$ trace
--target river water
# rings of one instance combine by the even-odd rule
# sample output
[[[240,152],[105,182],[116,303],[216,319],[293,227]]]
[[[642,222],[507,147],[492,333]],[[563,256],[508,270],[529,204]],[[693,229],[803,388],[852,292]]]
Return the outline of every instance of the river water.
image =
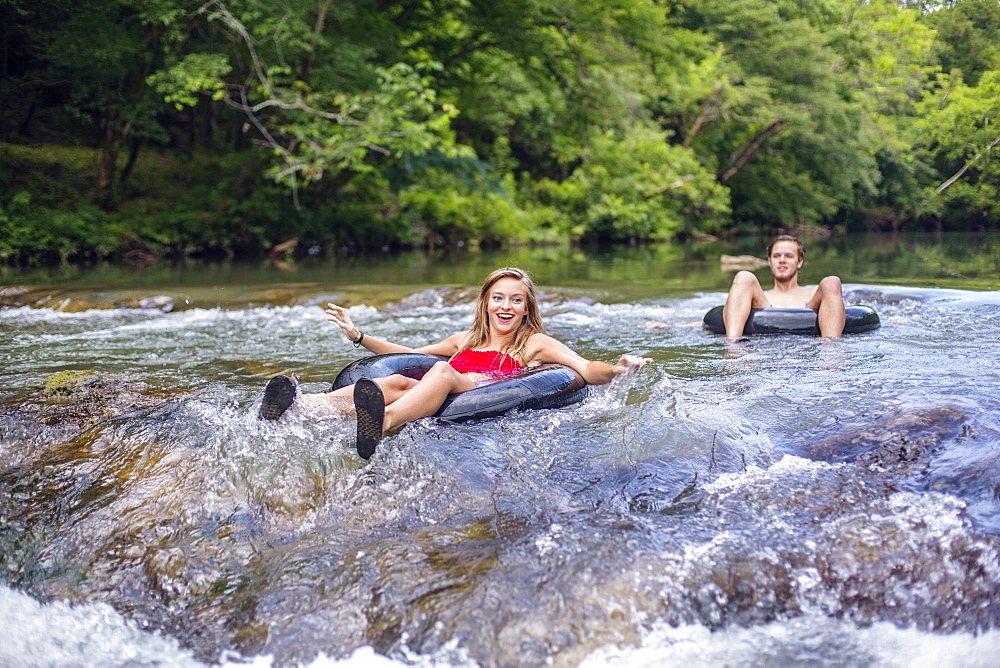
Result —
[[[715,257],[680,261],[667,249],[593,258],[570,255],[478,256],[461,262],[403,258],[277,270],[254,267],[217,273],[212,286],[159,270],[74,276],[72,285],[41,285],[38,276],[5,276],[0,323],[0,584],[0,665],[585,665],[758,665],[997,666],[1000,653],[1000,286],[996,264],[978,257],[975,276],[932,243],[923,247],[942,276],[918,278],[859,262],[842,271],[847,301],[872,305],[881,315],[881,329],[835,341],[778,335],[732,345],[696,325],[707,309],[722,302],[727,278]],[[655,359],[637,374],[594,389],[580,405],[455,425],[424,419],[387,438],[368,464],[353,452],[353,423],[346,419],[258,421],[256,413],[267,377],[293,372],[307,391],[323,391],[341,367],[360,356],[323,317],[326,301],[346,302],[361,330],[408,345],[420,345],[467,326],[478,282],[490,268],[510,262],[534,272],[548,331],[587,357],[612,361],[625,352]],[[52,373],[83,369],[178,392],[75,431],[53,418],[39,422],[17,405]],[[812,278],[846,255],[831,251],[815,261]]]

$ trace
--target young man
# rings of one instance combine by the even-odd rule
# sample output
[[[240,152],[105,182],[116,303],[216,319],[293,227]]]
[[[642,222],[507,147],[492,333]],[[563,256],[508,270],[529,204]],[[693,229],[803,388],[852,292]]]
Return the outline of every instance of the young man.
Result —
[[[841,337],[846,320],[841,281],[837,276],[827,276],[816,286],[799,286],[798,273],[804,262],[805,252],[802,242],[790,235],[780,235],[768,247],[768,263],[774,278],[774,287],[765,293],[756,276],[748,271],[740,271],[735,276],[724,307],[723,316],[728,340],[736,340],[742,336],[745,324],[752,309],[777,308],[809,308],[817,311],[821,335],[825,337]]]

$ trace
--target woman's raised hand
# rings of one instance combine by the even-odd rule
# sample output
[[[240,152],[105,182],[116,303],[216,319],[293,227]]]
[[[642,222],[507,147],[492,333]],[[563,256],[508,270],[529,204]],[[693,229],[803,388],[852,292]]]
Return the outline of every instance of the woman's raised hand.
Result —
[[[345,308],[329,302],[325,311],[328,317],[328,321],[332,322],[339,326],[344,335],[352,342],[358,341],[361,337],[361,333],[353,323]]]

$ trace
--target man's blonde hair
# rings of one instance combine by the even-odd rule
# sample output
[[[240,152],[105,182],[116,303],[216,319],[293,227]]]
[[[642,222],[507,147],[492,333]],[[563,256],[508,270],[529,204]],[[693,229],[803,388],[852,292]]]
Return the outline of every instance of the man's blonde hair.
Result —
[[[770,257],[774,245],[781,241],[789,241],[795,243],[797,247],[799,259],[804,261],[805,257],[805,251],[803,243],[797,238],[791,235],[784,234],[778,236],[771,242],[767,248],[767,256]]]

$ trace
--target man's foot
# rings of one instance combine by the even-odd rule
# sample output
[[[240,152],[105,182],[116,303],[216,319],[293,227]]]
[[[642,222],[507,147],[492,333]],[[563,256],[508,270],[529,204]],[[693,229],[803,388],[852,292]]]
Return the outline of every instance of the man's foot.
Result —
[[[297,387],[297,382],[294,378],[284,375],[279,375],[272,378],[267,384],[259,413],[261,418],[269,420],[277,420],[291,406],[295,399]]]
[[[384,397],[380,388],[376,383],[368,379],[361,379],[354,386],[354,399],[357,418],[357,449],[359,456],[366,460],[370,459],[383,435],[382,429],[385,409]]]

